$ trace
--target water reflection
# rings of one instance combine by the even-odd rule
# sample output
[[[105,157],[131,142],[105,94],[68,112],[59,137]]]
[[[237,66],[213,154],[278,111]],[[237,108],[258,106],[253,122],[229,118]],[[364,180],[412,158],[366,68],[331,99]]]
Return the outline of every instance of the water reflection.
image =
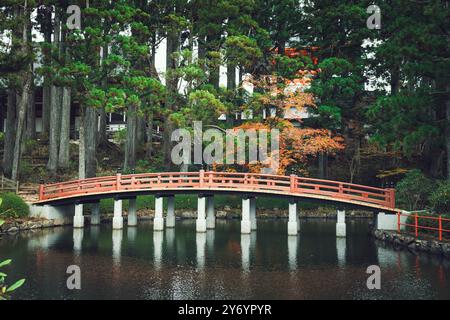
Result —
[[[134,226],[129,226],[127,229],[127,236],[128,242],[132,244],[135,243],[137,234],[137,228]]]
[[[209,256],[213,256],[215,248],[214,249],[215,243],[214,244],[215,236],[215,231],[213,230],[207,230],[206,237],[207,249],[207,253]]]
[[[344,267],[346,263],[346,244],[347,238],[336,238],[336,250],[338,263],[339,267]]]
[[[298,236],[288,236],[288,256],[289,268],[292,272],[293,271],[297,269],[297,260],[298,240]]]
[[[196,242],[197,262],[197,268],[199,271],[203,271],[205,264],[206,243],[206,233],[196,233]]]
[[[28,242],[28,246],[29,250],[37,249],[38,248],[46,250],[50,248],[56,244],[61,236],[62,235],[58,232],[53,231],[55,230],[45,229],[47,230],[43,230],[41,234],[29,238]]]
[[[395,250],[391,247],[387,247],[386,244],[382,244],[376,249],[378,264],[391,267],[395,267],[396,269],[400,271],[402,270],[404,265],[409,263],[407,262],[409,261],[401,261],[406,259],[406,257],[400,253],[401,252]]]
[[[245,273],[249,272],[250,268],[250,250],[251,238],[251,234],[241,234],[241,250],[242,268],[244,273]]]
[[[123,230],[118,230],[114,229],[113,231],[112,229],[112,254],[114,263],[116,266],[120,266],[121,258],[121,254],[123,235]]]
[[[81,254],[82,249],[82,245],[84,233],[84,229],[80,228],[76,228],[74,229],[73,230],[73,248],[75,255],[77,255]]]
[[[346,239],[335,239],[335,221],[314,219],[309,221],[302,221],[302,232],[299,236],[287,237],[285,220],[260,220],[258,234],[240,235],[239,221],[217,221],[217,229],[197,234],[195,230],[195,220],[178,223],[175,229],[168,229],[162,232],[153,232],[152,223],[140,223],[138,227],[112,231],[110,225],[74,230],[70,227],[51,230],[39,230],[34,233],[3,237],[0,243],[0,253],[13,259],[15,268],[11,272],[11,278],[26,277],[28,285],[14,295],[19,299],[69,299],[73,298],[96,299],[303,299],[410,299],[450,298],[449,262],[421,254],[416,257],[405,250],[396,251],[367,237],[367,223],[363,221],[352,224]],[[83,290],[75,295],[67,291],[65,285],[67,265],[80,265],[83,272]],[[367,279],[366,268],[374,264],[379,264],[382,272],[382,290],[369,291],[365,285]]]
[[[167,228],[165,232],[165,236],[166,242],[167,252],[169,255],[173,255],[174,254],[175,240],[175,229],[173,228]]]
[[[163,240],[164,232],[162,231],[154,231],[153,235],[154,253],[154,263],[156,271],[161,269],[162,260],[163,244]]]
[[[90,228],[90,236],[93,242],[96,244],[99,238],[100,230],[100,226],[98,225],[91,225]]]

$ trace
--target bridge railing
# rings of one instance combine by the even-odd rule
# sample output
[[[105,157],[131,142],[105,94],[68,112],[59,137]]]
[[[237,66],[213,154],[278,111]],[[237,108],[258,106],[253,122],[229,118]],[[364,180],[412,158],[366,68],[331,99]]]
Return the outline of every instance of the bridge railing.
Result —
[[[272,191],[290,194],[304,194],[318,196],[331,197],[336,199],[351,200],[388,207],[395,208],[395,191],[391,189],[385,189],[341,182],[300,177],[249,173],[213,172],[199,171],[201,172],[187,172],[183,173],[177,172],[153,173],[109,176],[77,180],[40,186],[39,198],[41,201],[68,197],[117,191],[138,190],[190,188],[197,189],[234,189],[249,190]]]
[[[402,227],[405,226],[405,233],[414,234],[417,239],[420,235],[429,236],[436,236],[441,242],[444,238],[449,239],[450,237],[450,218],[440,215],[428,215],[419,214],[418,212],[405,214],[398,212],[397,215],[397,232],[402,234]],[[406,217],[408,219],[404,222],[402,222],[402,217]]]

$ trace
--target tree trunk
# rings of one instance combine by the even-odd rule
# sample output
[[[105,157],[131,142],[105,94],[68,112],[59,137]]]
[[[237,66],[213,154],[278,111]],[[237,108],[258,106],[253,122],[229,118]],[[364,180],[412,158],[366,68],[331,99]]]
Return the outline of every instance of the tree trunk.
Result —
[[[0,132],[4,132],[4,126],[5,114],[5,110],[6,112],[5,108],[0,108]]]
[[[172,121],[171,122],[167,115],[164,120],[162,138],[163,136],[163,147],[164,163],[167,169],[169,169],[173,168],[173,163],[171,158],[172,146],[171,136],[174,128]]]
[[[15,137],[13,157],[11,175],[11,179],[17,181],[19,173],[19,165],[22,148],[22,139],[24,135],[26,121],[26,117],[29,101],[29,96],[32,78],[32,64],[31,62],[24,66],[22,80],[22,88],[20,96],[20,101],[18,107],[17,126],[15,132]],[[22,33],[22,41],[20,50],[20,54],[26,56],[30,53],[29,44],[30,39],[29,34],[31,34],[30,23],[30,13],[27,1],[26,0],[22,9],[23,26]]]
[[[97,146],[105,145],[108,141],[107,132],[106,127],[107,129],[107,116],[106,111],[102,108],[100,108],[98,112],[99,114],[99,123],[97,135]],[[103,61],[108,58],[108,44],[103,45],[102,56],[102,61]],[[102,80],[102,86],[106,89],[108,85],[108,81],[107,72],[108,71],[104,70],[104,77]]]
[[[124,170],[127,171],[135,169],[136,161],[136,141],[137,121],[136,108],[131,106],[130,105],[127,115],[127,136],[125,148],[125,153]]]
[[[44,76],[43,89],[42,115],[42,130],[41,134],[44,136],[48,136],[50,129],[50,117],[51,95],[51,86],[50,81],[47,76]],[[51,45],[52,37],[52,30],[51,26],[52,22],[52,15],[50,10],[45,10],[45,18],[41,26],[43,33],[44,41],[47,46]],[[49,49],[44,49],[43,54],[44,64],[48,66],[51,64],[51,58]]]
[[[400,67],[397,65],[395,65],[391,70],[391,76],[390,83],[391,91],[391,95],[395,95],[399,92],[400,82]]]
[[[136,116],[137,120],[136,137],[136,148],[140,148],[145,142],[146,131],[145,128],[146,124],[145,120],[146,119],[141,116]]]
[[[51,175],[55,175],[57,171],[58,167],[58,160],[60,139],[61,121],[61,101],[62,95],[61,88],[51,85],[50,114],[50,123],[49,146],[49,159],[47,164],[47,168]],[[54,46],[60,50],[61,25],[60,16],[58,10],[56,10],[55,17],[55,21],[54,40],[53,42]]]
[[[27,108],[26,113],[26,120],[25,139],[30,140],[35,139],[36,128],[35,119],[35,91],[34,78],[35,80],[34,71],[34,67],[32,63],[29,69],[30,75],[29,73],[30,79],[30,86],[28,94]],[[27,22],[27,41],[31,44],[33,40],[32,35],[32,24]],[[23,144],[22,151],[25,151],[26,145],[27,144]]]
[[[278,42],[278,54],[283,55],[285,54],[286,46],[286,41],[283,39],[279,39]]]
[[[70,124],[71,102],[71,87],[64,87],[62,90],[61,125],[60,140],[59,151],[58,164],[60,168],[66,169],[69,167],[70,153]]]
[[[228,64],[227,67],[227,88],[228,90],[232,90],[236,89],[236,66],[232,64]]]
[[[172,147],[171,136],[173,128],[173,125],[170,119],[170,115],[175,108],[176,103],[175,102],[178,79],[171,79],[166,77],[166,85],[168,92],[167,96],[166,101],[167,112],[164,117],[164,122],[163,126],[164,130],[163,135],[163,150],[164,162],[168,169],[172,168],[171,153]],[[172,54],[178,50],[178,34],[173,33],[168,35],[167,42],[167,49],[166,54],[167,58],[166,63],[166,73],[169,73],[170,70],[176,68],[176,61],[172,58]]]
[[[86,171],[86,178],[96,177],[96,148],[97,118],[97,114],[96,110],[88,106],[85,111],[84,125],[85,143],[85,149]]]
[[[79,135],[79,156],[78,173],[79,179],[85,179],[86,177],[86,161],[85,154],[86,156],[85,143],[85,116],[84,107],[80,106],[80,114]]]
[[[34,86],[32,86],[30,90],[30,92],[28,102],[27,119],[26,124],[27,122],[26,129],[26,139],[29,140],[34,140],[36,137],[36,125],[35,118],[36,120],[35,109],[35,93]]]
[[[22,146],[22,138],[24,133],[26,114],[28,103],[28,97],[31,85],[31,70],[27,70],[29,71],[25,71],[24,81],[20,101],[18,107],[19,112],[18,115],[17,125],[15,133],[15,137],[13,158],[11,174],[11,179],[15,181],[18,179],[19,167],[20,158]]]
[[[98,133],[97,146],[105,145],[108,140],[107,137],[107,116],[106,111],[102,108],[100,108],[98,112],[99,120]]]
[[[146,159],[150,160],[152,156],[153,146],[153,115],[148,115],[147,117],[146,136],[146,149],[145,151]]]
[[[49,133],[50,123],[50,116],[51,96],[51,88],[48,84],[44,84],[43,89],[42,113],[42,128],[41,135],[46,137]]]
[[[17,103],[16,98],[16,94],[14,90],[10,89],[8,92],[7,113],[6,117],[5,132],[4,150],[3,157],[3,172],[6,177],[11,178],[14,146],[14,142],[16,126],[17,117],[16,116],[16,105]]]
[[[327,177],[327,154],[323,152],[320,152],[319,155],[318,159],[319,163],[319,179],[326,179]]]
[[[238,73],[239,71],[238,78],[238,85],[240,86],[243,80],[243,75],[244,69],[241,67],[239,67]]]
[[[446,93],[447,91],[446,102],[446,151],[447,157],[446,161],[447,179],[450,180],[450,97],[448,96],[450,93],[450,85],[448,84],[447,83],[447,88]]]
[[[49,147],[49,159],[47,164],[47,168],[51,175],[55,175],[58,168],[58,160],[60,135],[61,123],[61,102],[60,88],[53,86],[51,88],[51,105],[50,124]]]

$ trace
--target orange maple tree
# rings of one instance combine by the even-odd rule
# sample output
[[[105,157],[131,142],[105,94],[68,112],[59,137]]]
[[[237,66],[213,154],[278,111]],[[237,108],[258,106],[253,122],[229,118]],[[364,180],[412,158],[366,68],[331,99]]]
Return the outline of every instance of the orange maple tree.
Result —
[[[214,170],[224,170],[234,172],[239,171],[259,173],[262,168],[269,167],[272,162],[278,157],[278,174],[282,175],[286,174],[288,168],[295,167],[295,173],[300,175],[307,176],[308,172],[306,168],[307,163],[316,158],[319,153],[324,152],[331,154],[344,149],[343,138],[339,136],[332,136],[331,132],[325,129],[297,128],[289,121],[279,118],[270,118],[265,123],[257,122],[248,122],[239,126],[234,128],[235,132],[241,129],[244,130],[267,130],[269,133],[271,129],[279,129],[279,149],[270,152],[271,148],[268,148],[267,162],[263,163],[259,161],[251,164],[247,163],[243,165],[223,165],[213,164]]]

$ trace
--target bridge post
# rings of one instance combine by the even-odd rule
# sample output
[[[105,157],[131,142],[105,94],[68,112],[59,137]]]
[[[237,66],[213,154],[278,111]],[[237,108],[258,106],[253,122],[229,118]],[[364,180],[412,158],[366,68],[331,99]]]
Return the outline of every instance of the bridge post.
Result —
[[[198,214],[196,222],[196,231],[201,233],[206,232],[207,228],[206,215],[206,197],[203,195],[199,195],[198,198],[198,210],[197,214]]]
[[[155,206],[154,225],[154,231],[160,231],[164,230],[164,226],[163,209],[163,197],[159,196],[156,196],[155,199]]]
[[[114,207],[113,226],[113,230],[118,230],[123,229],[123,218],[122,213],[123,201],[120,199],[114,199]]]
[[[251,229],[252,231],[257,230],[256,210],[256,198],[252,197],[254,198],[250,198],[250,213]]]
[[[137,224],[137,211],[136,198],[131,198],[130,200],[129,198],[128,215],[128,221],[127,219],[128,226],[136,226]]]
[[[346,237],[346,231],[345,214],[345,210],[339,209],[338,208],[337,215],[336,234],[337,237]]]
[[[242,199],[242,211],[241,230],[241,234],[250,234],[251,232],[251,219],[250,215],[251,209],[251,201],[250,197],[247,196]]]
[[[78,203],[76,203],[75,206],[75,210],[73,223],[73,227],[76,228],[83,228],[84,226],[83,206],[83,204],[79,203]]]
[[[98,225],[101,223],[100,216],[100,203],[98,202],[96,202],[92,204],[91,209],[91,219],[90,224],[93,225]]]
[[[213,196],[210,196],[206,197],[207,204],[206,202],[207,210],[207,217],[206,219],[207,229],[215,229],[215,221],[214,202],[214,198]]]
[[[297,203],[294,199],[289,202],[289,212],[288,231],[288,235],[297,235],[299,230],[299,224],[297,212]]]
[[[174,228],[175,226],[175,197],[173,196],[169,196],[167,197],[168,201],[168,204],[166,222],[166,227],[169,228]]]

